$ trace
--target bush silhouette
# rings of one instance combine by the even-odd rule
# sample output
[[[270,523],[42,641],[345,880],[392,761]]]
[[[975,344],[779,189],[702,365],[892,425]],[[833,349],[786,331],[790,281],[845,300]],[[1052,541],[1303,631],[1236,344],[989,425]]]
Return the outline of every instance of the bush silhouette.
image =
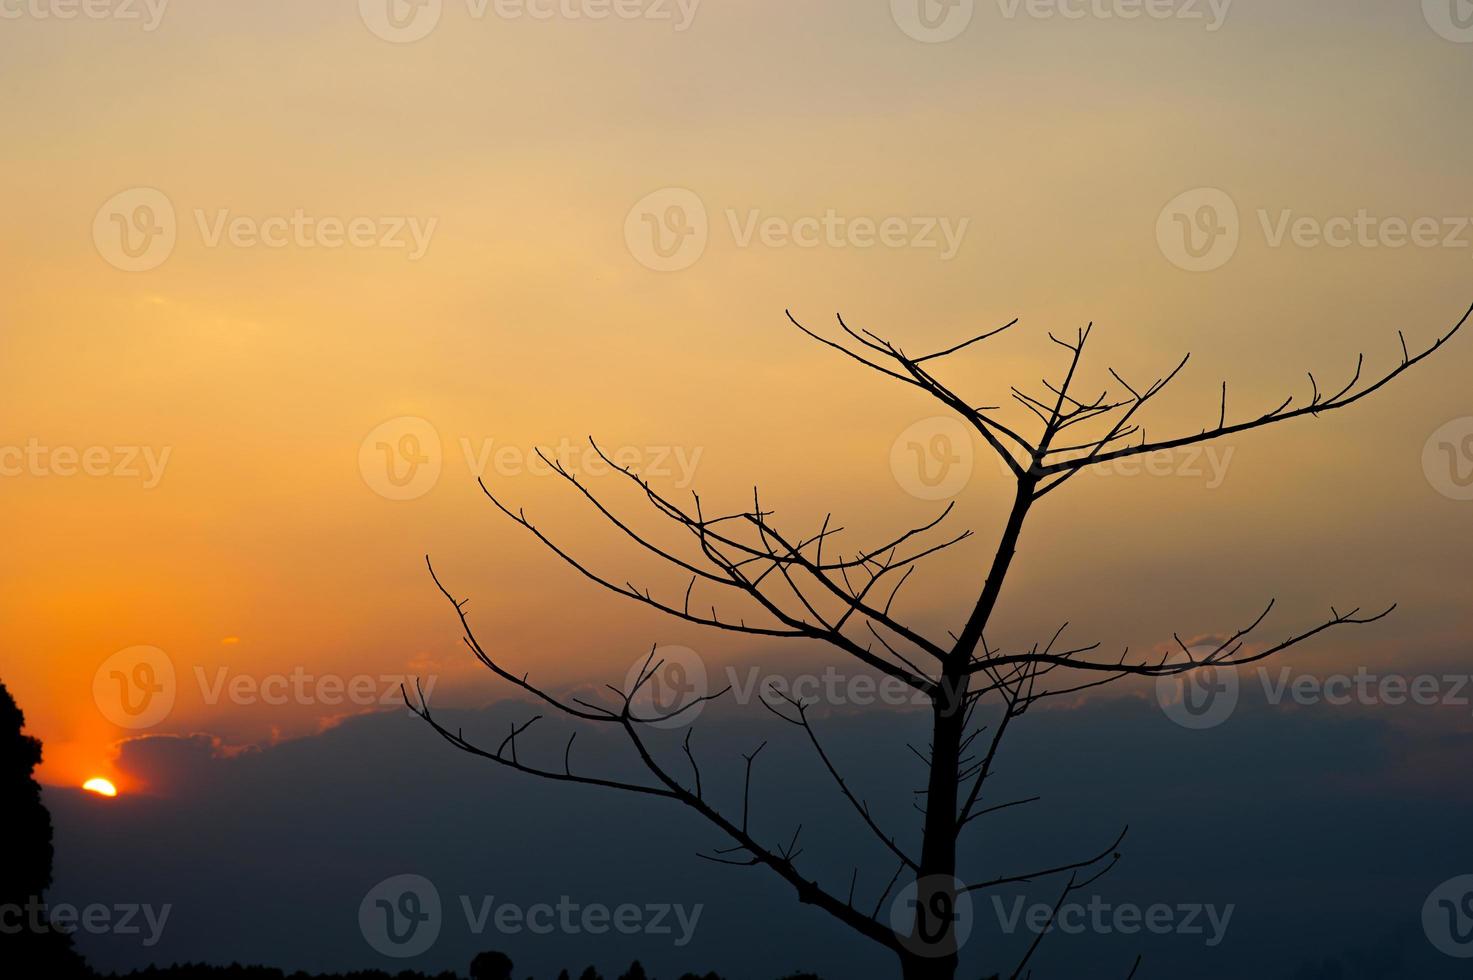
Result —
[[[43,904],[45,892],[51,886],[53,855],[52,825],[33,772],[42,759],[41,741],[24,733],[25,717],[4,684],[0,681],[0,813],[4,813],[9,836],[4,877],[0,877],[0,907],[7,909],[7,928],[0,931],[0,961],[10,975],[65,980],[90,975],[82,960],[72,949],[70,936],[51,926]],[[17,930],[13,924],[17,914],[21,921]]]
[[[514,967],[513,961],[505,954],[498,951],[489,951],[478,954],[473,960],[470,967],[470,974],[471,980],[511,980]]]

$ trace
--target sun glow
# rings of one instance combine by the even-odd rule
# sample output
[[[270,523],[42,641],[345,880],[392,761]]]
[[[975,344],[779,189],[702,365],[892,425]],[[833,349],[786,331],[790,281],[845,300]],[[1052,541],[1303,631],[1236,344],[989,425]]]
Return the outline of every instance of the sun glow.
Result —
[[[107,797],[113,797],[117,796],[117,790],[113,783],[104,778],[96,777],[88,780],[83,784],[82,788],[95,794]]]

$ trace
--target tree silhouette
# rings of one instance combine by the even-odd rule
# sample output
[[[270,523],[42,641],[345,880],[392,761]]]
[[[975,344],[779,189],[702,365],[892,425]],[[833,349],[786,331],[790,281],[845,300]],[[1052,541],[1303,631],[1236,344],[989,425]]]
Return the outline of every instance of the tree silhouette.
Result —
[[[41,790],[32,773],[42,759],[42,742],[24,733],[25,717],[5,685],[0,681],[0,813],[4,814],[9,840],[5,858],[6,871],[0,878],[0,910],[5,913],[4,929],[0,929],[0,962],[20,976],[74,977],[88,974],[80,957],[72,950],[70,936],[50,925],[43,899],[51,884],[54,852],[50,816],[41,798]]]
[[[513,961],[504,953],[497,951],[487,951],[479,954],[473,959],[470,967],[470,974],[471,980],[512,980],[514,965]]]
[[[1311,374],[1308,400],[1287,399],[1269,411],[1229,422],[1227,383],[1223,383],[1219,418],[1196,432],[1153,442],[1146,437],[1141,414],[1186,368],[1190,354],[1150,384],[1132,383],[1110,368],[1113,383],[1097,396],[1077,392],[1090,327],[1070,339],[1048,338],[1066,353],[1059,379],[1030,394],[1014,386],[1009,396],[1027,423],[1005,422],[999,410],[961,396],[933,373],[942,362],[1014,326],[1014,322],[933,353],[912,356],[895,343],[837,319],[842,335],[830,340],[788,316],[802,333],[889,380],[919,390],[956,415],[999,457],[1014,482],[1012,502],[993,556],[979,571],[976,595],[945,640],[910,627],[895,611],[897,596],[919,563],[970,538],[971,531],[939,532],[954,508],[875,547],[835,551],[839,528],[828,518],[809,532],[782,531],[754,489],[750,510],[709,514],[697,494],[689,506],[672,501],[638,473],[593,448],[613,472],[629,480],[658,516],[672,523],[690,547],[682,552],[654,542],[557,461],[542,459],[636,547],[660,559],[690,582],[671,599],[593,569],[480,483],[491,503],[595,584],[681,621],[752,637],[821,640],[845,656],[918,692],[931,706],[931,734],[918,844],[883,828],[833,763],[808,715],[809,705],[783,695],[781,709],[762,702],[805,736],[847,803],[897,863],[872,908],[856,902],[857,867],[846,894],[826,888],[798,868],[799,836],[764,842],[750,827],[751,780],[759,749],[746,757],[742,813],[724,813],[706,795],[689,728],[683,746],[682,776],[658,757],[646,734],[726,691],[699,694],[670,712],[647,711],[637,699],[665,667],[652,652],[613,708],[557,697],[505,666],[478,641],[460,601],[435,577],[435,584],[456,609],[470,651],[495,675],[571,720],[621,732],[650,779],[635,781],[574,771],[570,737],[559,769],[534,765],[518,754],[518,741],[541,715],[513,728],[496,749],[484,748],[437,723],[422,693],[408,705],[455,747],[520,773],[673,801],[698,812],[731,843],[706,857],[724,864],[765,867],[793,886],[799,901],[819,908],[897,956],[904,980],[952,980],[957,973],[959,940],[954,922],[957,897],[1041,878],[1057,881],[1054,917],[1070,896],[1108,872],[1119,858],[1124,829],[1094,852],[1047,867],[958,878],[957,841],[984,816],[1031,800],[994,801],[984,794],[1006,732],[1035,703],[1131,677],[1171,677],[1256,663],[1327,631],[1381,620],[1396,607],[1368,614],[1331,608],[1330,617],[1274,643],[1251,640],[1275,606],[1273,602],[1210,650],[1191,649],[1177,637],[1180,656],[1105,655],[1099,643],[1065,641],[1065,626],[1044,642],[1014,649],[991,645],[986,634],[1029,518],[1037,504],[1091,465],[1174,449],[1349,407],[1379,390],[1442,347],[1473,315],[1471,308],[1452,329],[1414,356],[1401,335],[1401,363],[1374,380],[1362,382],[1363,354],[1350,381],[1330,394]],[[907,920],[897,929],[880,916],[885,901],[905,877]],[[1045,928],[1007,976],[1015,980],[1027,973]],[[711,596],[733,597],[751,613],[722,615]]]

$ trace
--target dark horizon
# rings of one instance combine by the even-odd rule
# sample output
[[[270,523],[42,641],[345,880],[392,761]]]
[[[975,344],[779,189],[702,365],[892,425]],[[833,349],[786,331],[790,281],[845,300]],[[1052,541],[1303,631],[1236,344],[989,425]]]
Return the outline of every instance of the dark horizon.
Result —
[[[114,937],[78,936],[78,947],[100,968],[124,970],[152,962],[251,962],[292,970],[411,969],[460,970],[484,948],[508,952],[522,976],[548,977],[592,963],[614,978],[636,958],[657,978],[713,969],[728,980],[768,980],[806,969],[828,979],[886,977],[888,968],[811,912],[790,917],[782,889],[745,870],[711,866],[693,856],[711,840],[697,822],[667,805],[492,778],[485,766],[441,751],[407,712],[353,719],[326,733],[229,759],[212,756],[210,747],[166,738],[137,743],[128,764],[169,790],[167,796],[102,800],[73,790],[46,790],[57,826],[57,900],[175,903],[169,925],[155,949]],[[1388,720],[1350,709],[1325,718],[1312,707],[1268,705],[1245,698],[1231,721],[1217,730],[1182,734],[1153,700],[1128,698],[1061,711],[1023,738],[1009,781],[1043,796],[1033,814],[1000,827],[1001,836],[1031,836],[1034,851],[1117,818],[1131,823],[1129,857],[1096,890],[1109,904],[1235,906],[1219,945],[1208,946],[1212,921],[1202,913],[1203,936],[1062,936],[1044,948],[1040,967],[1058,975],[1117,960],[1123,977],[1136,951],[1147,953],[1142,975],[1231,980],[1270,962],[1269,978],[1460,976],[1461,964],[1434,951],[1422,933],[1421,904],[1462,849],[1473,793],[1465,783],[1440,786],[1430,774],[1462,757],[1470,742],[1422,730],[1420,712],[1406,708]],[[476,935],[458,900],[465,895],[478,915],[487,896],[519,906],[555,903],[566,892],[587,904],[632,902],[705,906],[689,947],[647,937],[501,934],[491,925]],[[406,872],[427,876],[442,894],[444,925],[435,946],[423,956],[400,961],[376,954],[358,928],[359,903],[379,880]],[[796,794],[805,805],[829,804],[837,823],[845,816],[811,785],[812,763],[798,747],[774,744],[761,804]],[[1000,933],[1022,896],[1030,906],[1048,896],[1039,888],[973,907],[978,930],[1003,951],[1032,936]],[[837,753],[866,757],[883,720],[840,714],[833,717]],[[737,753],[771,733],[724,715],[707,719],[713,741]],[[470,730],[497,731],[526,707],[519,701],[453,715]],[[851,820],[844,837],[821,849],[827,862],[864,838]],[[1123,771],[1110,760],[1148,751],[1156,756],[1150,768]],[[306,773],[318,773],[320,794],[305,800],[289,788]],[[1377,799],[1372,785],[1395,780],[1404,790],[1400,800]],[[1120,740],[1105,746],[1087,736],[1103,727]],[[1054,774],[1046,786],[1033,778],[1047,760]],[[125,856],[112,848],[118,839],[136,842]],[[1414,834],[1406,826],[1407,812],[1422,814]],[[1025,866],[1031,851],[1001,854]]]

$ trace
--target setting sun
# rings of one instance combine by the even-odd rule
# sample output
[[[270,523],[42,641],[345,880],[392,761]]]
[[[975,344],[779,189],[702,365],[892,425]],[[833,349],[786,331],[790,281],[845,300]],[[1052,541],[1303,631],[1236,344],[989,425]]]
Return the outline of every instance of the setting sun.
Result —
[[[117,796],[117,790],[112,782],[104,778],[96,777],[88,780],[83,784],[82,788],[95,794],[107,797],[113,797]]]

